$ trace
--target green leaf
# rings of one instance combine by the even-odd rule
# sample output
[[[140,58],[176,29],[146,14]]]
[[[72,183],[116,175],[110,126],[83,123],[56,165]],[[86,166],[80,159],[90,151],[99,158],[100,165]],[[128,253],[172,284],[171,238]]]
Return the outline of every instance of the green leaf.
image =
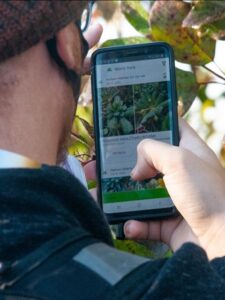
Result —
[[[164,255],[164,258],[170,258],[174,255],[173,254],[172,250],[168,250]]]
[[[159,1],[161,0],[155,2],[150,12],[151,30],[152,38],[157,41],[160,40],[164,41],[168,43],[174,47],[175,55],[176,59],[181,62],[188,63],[194,65],[203,65],[208,63],[213,60],[215,52],[215,41],[207,35],[201,35],[201,32],[191,28],[187,28],[182,26],[183,20],[187,15],[191,8],[190,4],[182,1]]]
[[[212,23],[208,24],[205,25],[201,27],[202,32],[207,32],[207,34],[211,37],[216,40],[220,39],[223,40],[225,39],[225,19],[217,21],[216,21]]]
[[[133,126],[130,121],[129,121],[125,118],[121,118],[120,121],[121,127],[124,134],[128,134],[133,130]]]
[[[76,143],[73,143],[68,149],[70,154],[76,156],[79,160],[84,162],[85,161],[90,160],[91,158],[90,151],[91,153],[91,147],[79,142],[80,141],[76,141]]]
[[[135,107],[132,106],[128,107],[124,114],[125,117],[132,117],[134,114],[134,108]]]
[[[141,125],[142,124],[146,123],[149,119],[155,116],[155,111],[151,110],[153,111],[148,112],[143,118],[141,121]]]
[[[88,121],[81,117],[77,115],[76,114],[75,119],[77,118],[82,124],[87,131],[91,138],[93,139],[94,137],[94,129],[93,127]]]
[[[122,11],[129,22],[137,31],[143,34],[148,34],[149,32],[148,12],[145,10],[140,2],[141,1],[131,1],[127,0],[129,1],[122,1],[121,5]]]
[[[89,146],[89,141],[83,136],[75,133],[71,133],[72,137],[77,141],[78,141],[83,144],[87,146]]]
[[[137,44],[146,43],[150,42],[150,40],[144,37],[128,37],[130,38],[126,38],[114,39],[108,40],[101,45],[101,48],[106,47],[115,46],[126,45]]]
[[[196,83],[196,78],[194,74],[191,72],[187,72],[176,68],[177,88],[178,100],[182,103],[183,107],[182,109],[184,114],[188,109],[189,109],[193,102],[197,94],[197,93],[199,86],[197,82]]]
[[[146,247],[146,246],[139,244],[136,242],[128,240],[118,240],[114,239],[114,246],[118,249],[122,251],[125,251],[134,254],[146,257],[153,258],[154,258],[154,256],[153,252]]]
[[[194,2],[191,10],[183,22],[183,26],[187,27],[191,27],[195,26],[200,27],[204,25],[211,23],[215,23],[214,22],[225,18],[225,1],[217,0],[212,1],[206,0],[199,0]],[[223,20],[223,25],[224,23],[225,20]]]
[[[117,119],[115,117],[111,119],[107,122],[107,125],[110,131],[113,132],[117,129],[118,125]]]
[[[88,184],[88,188],[89,190],[97,187],[97,183],[96,180],[90,180],[86,183]]]

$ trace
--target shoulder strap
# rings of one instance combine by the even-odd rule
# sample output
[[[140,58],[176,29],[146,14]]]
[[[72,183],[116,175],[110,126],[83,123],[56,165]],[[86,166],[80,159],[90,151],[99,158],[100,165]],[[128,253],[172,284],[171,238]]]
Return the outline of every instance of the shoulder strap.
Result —
[[[48,259],[53,255],[60,251],[62,251],[64,248],[77,241],[92,236],[87,232],[80,227],[76,227],[63,233],[55,238],[47,242],[39,248],[28,255],[24,258],[8,266],[2,268],[2,273],[0,269],[0,290],[4,290],[6,288],[11,286],[17,282],[30,272],[32,271],[41,265]]]

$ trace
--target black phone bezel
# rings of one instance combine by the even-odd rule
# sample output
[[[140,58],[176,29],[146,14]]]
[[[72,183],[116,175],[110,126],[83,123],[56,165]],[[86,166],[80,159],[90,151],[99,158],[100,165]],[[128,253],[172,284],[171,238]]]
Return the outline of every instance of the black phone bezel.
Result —
[[[101,207],[103,210],[102,204],[101,181],[101,171],[100,146],[99,139],[100,137],[99,132],[97,95],[96,80],[96,69],[95,69],[97,57],[99,54],[112,52],[119,57],[119,53],[123,50],[127,54],[131,53],[131,55],[135,53],[135,55],[139,54],[144,55],[144,48],[152,49],[156,50],[157,47],[163,47],[167,51],[170,64],[171,91],[172,101],[171,105],[172,121],[172,135],[173,145],[179,146],[179,129],[178,124],[177,101],[176,85],[175,68],[175,62],[174,55],[172,47],[168,44],[164,42],[155,42],[153,43],[147,43],[135,45],[117,46],[109,47],[105,48],[101,48],[97,50],[92,54],[91,61],[91,78],[92,84],[93,106],[93,113],[94,125],[95,137],[96,159],[97,185],[97,197]],[[178,212],[175,206],[166,208],[138,211],[115,213],[109,214],[104,212],[110,224],[115,224],[127,221],[127,220],[132,219],[140,220],[164,218],[172,217],[178,215]]]

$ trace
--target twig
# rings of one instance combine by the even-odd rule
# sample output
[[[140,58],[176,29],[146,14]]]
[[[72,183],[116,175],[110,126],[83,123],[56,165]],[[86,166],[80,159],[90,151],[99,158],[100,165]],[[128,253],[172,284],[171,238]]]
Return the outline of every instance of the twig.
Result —
[[[213,84],[220,84],[225,85],[225,83],[216,81],[209,81],[207,82],[197,82],[199,86],[200,85]]]
[[[221,73],[225,75],[225,73],[215,61],[213,61],[213,62],[218,69],[219,69]]]
[[[225,81],[225,77],[222,76],[218,74],[206,66],[205,65],[201,67],[205,68],[208,72],[209,72],[213,74],[224,81]]]

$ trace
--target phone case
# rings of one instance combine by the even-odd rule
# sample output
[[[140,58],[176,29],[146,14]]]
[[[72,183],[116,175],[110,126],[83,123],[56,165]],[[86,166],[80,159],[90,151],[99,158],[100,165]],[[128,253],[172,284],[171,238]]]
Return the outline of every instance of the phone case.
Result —
[[[158,42],[159,43],[154,43],[124,46],[114,46],[114,47],[98,49],[92,56],[92,90],[94,106],[93,112],[94,114],[95,141],[96,151],[96,160],[97,176],[98,196],[98,200],[102,208],[101,189],[101,183],[100,172],[101,168],[100,157],[100,146],[99,139],[98,112],[96,85],[96,76],[95,72],[96,60],[97,56],[102,53],[106,53],[112,51],[124,50],[128,51],[134,49],[143,49],[143,47],[154,47],[163,46],[168,50],[170,63],[171,88],[171,94],[173,103],[171,111],[173,116],[173,132],[172,130],[173,138],[173,144],[178,146],[179,142],[178,120],[177,111],[177,106],[176,83],[175,76],[174,57],[172,48],[166,43]],[[130,219],[142,220],[151,219],[166,218],[178,215],[178,211],[176,209],[174,205],[173,207],[167,208],[147,210],[137,211],[119,213],[105,214],[110,224],[122,223]]]

